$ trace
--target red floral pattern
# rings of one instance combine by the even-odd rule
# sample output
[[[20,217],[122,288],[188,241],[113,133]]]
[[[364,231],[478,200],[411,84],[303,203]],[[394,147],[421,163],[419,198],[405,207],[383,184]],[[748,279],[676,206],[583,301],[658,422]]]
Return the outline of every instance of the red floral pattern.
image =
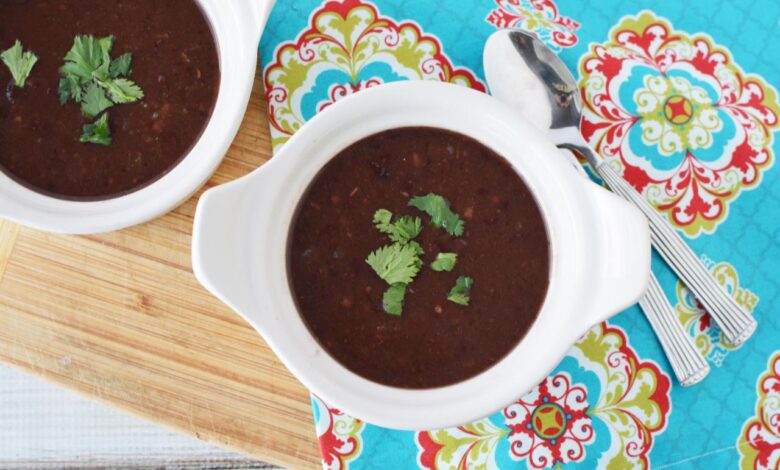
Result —
[[[580,460],[585,452],[583,446],[593,441],[594,435],[591,418],[588,414],[587,390],[581,385],[572,385],[569,375],[565,373],[559,373],[548,378],[534,390],[521,399],[504,409],[503,413],[506,419],[506,424],[511,431],[509,436],[510,448],[513,455],[518,458],[528,458],[531,465],[535,468],[541,468],[557,464]]]
[[[558,50],[562,48],[574,46],[578,41],[575,31],[579,29],[580,24],[570,18],[559,15],[558,8],[552,0],[495,0],[497,7],[487,16],[487,21],[498,28],[518,28],[532,33],[536,35],[554,49]]]
[[[703,34],[691,35],[675,30],[670,22],[649,12],[644,12],[637,17],[627,17],[613,29],[608,43],[593,46],[580,62],[582,96],[585,103],[581,132],[592,146],[662,213],[666,214],[671,222],[691,237],[713,232],[719,223],[726,219],[729,202],[737,197],[742,190],[756,187],[761,182],[761,174],[773,164],[773,133],[778,127],[780,108],[775,90],[760,77],[743,73],[728,51]]]
[[[349,416],[337,409],[329,407],[316,396],[312,396],[312,402],[315,412],[315,423],[319,445],[323,461],[323,469],[328,470],[344,470],[348,467],[349,462],[359,457],[362,449],[362,441],[361,434],[364,428],[364,423],[357,419]]]
[[[525,462],[528,468],[539,469],[588,461],[612,468],[645,468],[649,466],[649,455],[655,436],[664,431],[671,406],[669,401],[670,379],[653,361],[641,359],[629,344],[625,332],[620,328],[604,323],[590,330],[572,349],[557,371],[519,400],[493,416],[459,427],[417,433],[418,463],[423,469],[515,468],[518,461]]]
[[[780,353],[775,353],[769,362],[769,370],[758,379],[758,398],[756,406],[756,416],[745,423],[737,447],[742,455],[741,468],[746,469],[766,470],[780,468]]]
[[[327,1],[312,14],[310,26],[299,34],[296,40],[281,44],[277,49],[274,61],[268,65],[264,74],[273,147],[275,151],[282,145],[309,119],[336,101],[364,89],[394,80],[435,80],[457,84],[485,91],[485,87],[469,69],[455,66],[445,53],[441,41],[436,37],[423,31],[420,26],[412,21],[398,21],[383,15],[373,3],[361,0]]]

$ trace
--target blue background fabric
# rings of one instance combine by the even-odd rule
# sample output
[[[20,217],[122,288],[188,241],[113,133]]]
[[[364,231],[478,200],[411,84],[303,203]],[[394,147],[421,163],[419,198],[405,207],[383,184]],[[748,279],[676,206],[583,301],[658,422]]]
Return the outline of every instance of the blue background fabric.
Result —
[[[780,265],[780,171],[776,162],[780,74],[780,3],[772,0],[738,1],[608,0],[381,0],[368,1],[278,0],[265,31],[260,49],[275,150],[282,146],[298,127],[333,101],[365,88],[400,79],[441,79],[485,90],[481,51],[488,36],[502,26],[531,30],[556,50],[580,82],[586,102],[596,110],[585,114],[595,130],[586,137],[638,188],[671,220],[724,285],[759,320],[758,332],[737,350],[725,343],[710,319],[662,260],[655,255],[652,266],[677,314],[713,368],[708,379],[690,388],[680,388],[651,328],[638,307],[632,307],[594,329],[552,373],[550,381],[515,405],[526,419],[516,424],[510,407],[482,421],[447,430],[399,433],[352,419],[313,396],[313,410],[325,468],[572,468],[672,466],[679,468],[775,468],[780,458],[780,388],[775,381],[780,371],[780,312],[777,306]],[[621,62],[621,73],[608,67],[597,50],[630,50],[618,33],[642,33],[653,24],[666,42],[657,49],[675,51],[656,64],[649,60],[654,54],[638,52]],[[399,48],[382,51],[369,48],[358,58],[356,43],[390,35],[421,49],[420,63],[401,62]],[[587,395],[587,409],[579,419],[575,405],[553,392],[553,377],[563,377],[570,387]],[[548,402],[564,432],[556,440],[543,436],[548,423],[534,420]],[[597,109],[597,93],[606,94],[626,119],[616,121]],[[671,140],[672,151],[641,131],[655,126]],[[706,199],[699,206],[674,197],[696,191]],[[680,116],[669,105],[676,97],[692,106]],[[641,95],[657,101],[658,110],[642,110]],[[329,47],[352,60],[352,68],[339,64]],[[423,63],[429,57],[445,72],[429,73]],[[685,184],[684,165],[702,172]],[[610,126],[627,130],[624,136],[605,135]],[[333,31],[356,33],[352,44]],[[705,66],[692,50],[703,45]],[[651,90],[653,76],[658,78],[663,90]],[[598,91],[605,78],[615,87]],[[710,136],[696,143],[694,135]],[[602,68],[592,72],[585,64]]]

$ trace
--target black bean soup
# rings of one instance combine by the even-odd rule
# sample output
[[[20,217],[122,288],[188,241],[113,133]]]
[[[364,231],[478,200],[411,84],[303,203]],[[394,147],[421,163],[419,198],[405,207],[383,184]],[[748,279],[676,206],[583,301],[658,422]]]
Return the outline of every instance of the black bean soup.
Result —
[[[301,318],[325,351],[350,370],[370,380],[392,386],[417,389],[444,386],[468,379],[491,367],[516,346],[534,322],[547,294],[550,265],[549,242],[542,214],[530,190],[506,160],[482,144],[464,135],[433,128],[398,128],[364,138],[336,155],[315,177],[301,201],[291,227],[288,250],[288,275]],[[442,209],[442,199],[463,225],[461,234],[453,236],[454,218],[437,227],[434,217],[410,203],[413,197],[433,194],[441,196],[436,207]],[[379,209],[386,209],[396,221],[401,215],[422,220],[421,232],[410,242],[406,233],[381,228]],[[425,253],[417,256],[419,270],[411,282],[401,281],[405,295],[400,303],[397,296],[384,297],[396,278],[398,264],[404,265],[418,248]],[[452,270],[434,270],[431,265],[441,253],[458,256]],[[366,259],[382,246],[390,262],[377,270]],[[472,280],[465,297],[451,294],[466,276]],[[413,250],[393,241],[389,233],[411,245]],[[389,314],[391,303],[403,313]]]
[[[0,168],[13,179],[39,192],[66,199],[103,199],[128,193],[152,182],[169,171],[188,153],[209,120],[217,96],[220,74],[215,41],[208,22],[195,0],[1,0],[0,5],[0,50],[10,47],[16,40],[39,57],[23,88],[16,87],[9,68],[0,63]],[[144,97],[132,103],[116,105],[107,110],[111,137],[110,146],[80,142],[84,127],[97,119],[85,115],[75,101],[60,104],[58,83],[63,76],[59,70],[77,35],[114,36],[112,59],[128,52],[132,54],[132,69],[124,75],[142,89]]]

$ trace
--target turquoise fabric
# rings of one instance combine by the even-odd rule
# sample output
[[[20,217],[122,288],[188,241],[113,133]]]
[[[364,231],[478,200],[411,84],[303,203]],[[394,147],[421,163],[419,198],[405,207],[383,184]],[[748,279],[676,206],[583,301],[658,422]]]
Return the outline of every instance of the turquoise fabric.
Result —
[[[780,314],[777,307],[780,263],[780,177],[776,163],[780,73],[780,3],[775,1],[569,0],[393,0],[326,2],[319,0],[277,0],[260,47],[274,148],[278,149],[308,119],[339,98],[388,81],[411,79],[445,80],[485,90],[481,53],[486,38],[500,27],[518,27],[532,31],[554,48],[579,80],[588,109],[583,134],[676,227],[734,297],[758,318],[759,331],[738,350],[726,344],[716,326],[658,256],[652,265],[677,315],[713,368],[709,378],[692,388],[680,388],[650,327],[638,307],[632,307],[592,330],[538,388],[488,419],[451,429],[425,432],[397,432],[361,422],[312,399],[325,468],[576,468],[672,466],[676,468],[777,468],[780,455]]]

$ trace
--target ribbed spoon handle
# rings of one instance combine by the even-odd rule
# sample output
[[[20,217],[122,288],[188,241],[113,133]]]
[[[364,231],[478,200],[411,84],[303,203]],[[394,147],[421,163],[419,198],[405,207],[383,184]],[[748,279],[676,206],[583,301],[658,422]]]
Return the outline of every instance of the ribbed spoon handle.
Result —
[[[704,379],[710,371],[710,366],[696,348],[692,340],[676,317],[673,310],[654,275],[651,274],[648,290],[639,303],[657,336],[665,353],[680,384],[685,387],[693,385]]]
[[[752,335],[757,325],[756,320],[736,302],[733,298],[714,278],[696,255],[667,220],[663,219],[649,203],[606,162],[602,162],[597,168],[599,174],[612,191],[632,203],[643,212],[649,222],[653,244],[658,251],[700,302],[718,325],[729,343],[736,346],[741,344]]]

